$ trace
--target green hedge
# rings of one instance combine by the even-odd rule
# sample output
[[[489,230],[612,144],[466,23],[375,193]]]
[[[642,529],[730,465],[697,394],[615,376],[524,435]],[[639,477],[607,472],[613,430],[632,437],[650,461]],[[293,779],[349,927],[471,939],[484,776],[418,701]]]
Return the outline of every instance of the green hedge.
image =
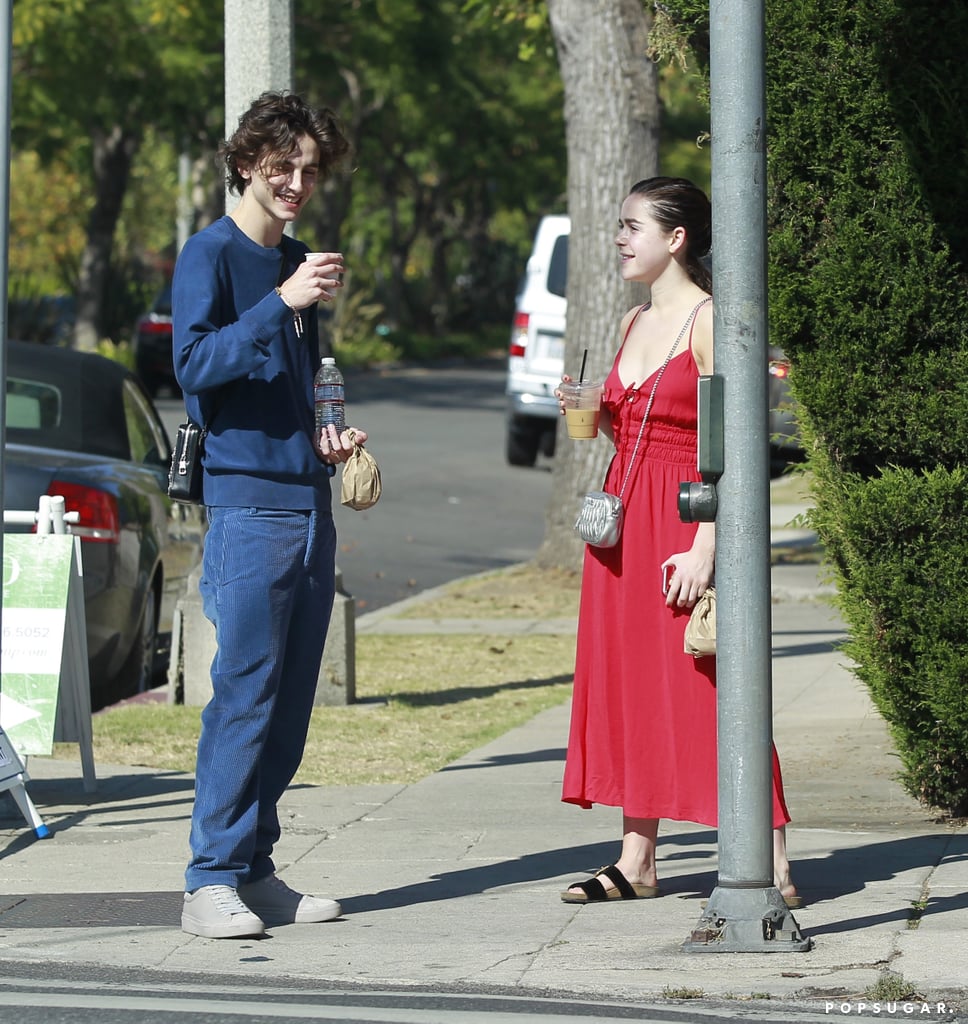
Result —
[[[771,340],[792,358],[791,388],[800,405],[816,486],[813,518],[837,576],[840,606],[851,637],[846,649],[893,734],[903,766],[902,780],[910,794],[953,815],[968,815],[968,612],[960,599],[968,571],[968,287],[968,61],[964,59],[968,3],[883,0],[767,0],[768,158]],[[669,10],[700,55],[709,45],[705,3],[673,0]]]
[[[838,601],[851,636],[845,648],[891,731],[903,768],[901,779],[906,789],[925,803],[957,816],[968,815],[968,704],[964,696],[968,674],[968,645],[965,641],[966,605],[962,598],[968,561],[968,533],[960,526],[968,520],[968,468],[921,470],[889,467],[873,477],[842,473],[822,452],[814,456],[818,502],[813,516],[839,578]]]

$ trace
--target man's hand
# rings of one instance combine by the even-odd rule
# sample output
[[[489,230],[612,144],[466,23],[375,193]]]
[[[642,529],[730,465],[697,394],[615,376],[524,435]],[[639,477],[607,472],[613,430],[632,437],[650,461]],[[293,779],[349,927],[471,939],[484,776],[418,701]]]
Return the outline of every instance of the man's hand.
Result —
[[[297,311],[314,305],[320,301],[331,301],[335,296],[337,289],[343,287],[342,278],[344,267],[342,253],[312,253],[279,288],[280,295],[285,303]]]
[[[359,428],[348,428],[340,433],[333,424],[329,424],[318,439],[317,450],[322,462],[333,465],[346,462],[357,445],[365,443],[368,438],[367,433]]]

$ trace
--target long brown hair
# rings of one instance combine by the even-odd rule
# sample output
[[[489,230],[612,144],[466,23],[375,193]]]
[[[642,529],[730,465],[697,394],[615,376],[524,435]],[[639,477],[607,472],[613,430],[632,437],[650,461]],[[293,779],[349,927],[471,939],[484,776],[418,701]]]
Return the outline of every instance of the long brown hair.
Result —
[[[638,181],[630,190],[630,195],[640,195],[650,203],[651,214],[659,225],[669,233],[677,227],[685,228],[686,235],[686,268],[692,281],[705,291],[711,291],[712,283],[711,273],[703,259],[709,252],[711,245],[711,204],[705,193],[690,181],[683,178],[654,177]]]

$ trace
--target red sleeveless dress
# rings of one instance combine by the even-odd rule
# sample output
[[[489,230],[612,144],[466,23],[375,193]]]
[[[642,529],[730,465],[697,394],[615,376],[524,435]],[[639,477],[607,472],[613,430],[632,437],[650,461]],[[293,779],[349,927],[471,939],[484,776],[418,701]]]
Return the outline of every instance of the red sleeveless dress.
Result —
[[[562,800],[588,808],[595,803],[623,808],[627,815],[642,818],[665,818],[717,825],[716,658],[695,658],[683,652],[683,635],[690,611],[666,607],[659,566],[672,554],[690,549],[698,524],[680,522],[677,503],[680,481],[697,481],[697,369],[693,355],[691,329],[688,347],[670,360],[659,384],[623,498],[625,517],[622,537],[614,549],[585,548],[572,709]],[[620,351],[606,380],[603,401],[612,417],[616,453],[607,473],[604,490],[619,494],[654,381],[654,374],[637,389],[623,386],[617,370]],[[773,748],[773,821],[776,828],[791,820],[784,801],[779,761]]]

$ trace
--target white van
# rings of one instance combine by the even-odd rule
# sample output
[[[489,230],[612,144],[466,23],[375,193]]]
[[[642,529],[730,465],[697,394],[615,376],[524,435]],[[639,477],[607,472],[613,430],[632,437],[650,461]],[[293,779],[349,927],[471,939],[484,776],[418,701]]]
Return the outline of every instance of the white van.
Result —
[[[566,307],[567,259],[570,218],[565,215],[544,216],[539,225],[523,279],[517,296],[509,349],[507,385],[508,405],[506,456],[510,465],[533,466],[539,452],[549,457],[554,454],[555,434],[559,412],[554,393],[563,371]]]

